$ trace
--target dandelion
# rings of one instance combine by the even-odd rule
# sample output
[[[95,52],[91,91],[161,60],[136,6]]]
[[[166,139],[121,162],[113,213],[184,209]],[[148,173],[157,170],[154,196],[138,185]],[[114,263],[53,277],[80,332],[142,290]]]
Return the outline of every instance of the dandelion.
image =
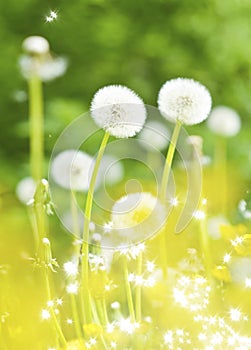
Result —
[[[167,81],[162,87],[159,93],[158,100],[158,107],[161,113],[164,117],[172,122],[176,122],[179,121],[183,124],[190,125],[197,124],[203,121],[208,117],[211,107],[212,102],[211,97],[207,89],[203,85],[198,82],[191,79],[182,78],[178,78]]]
[[[224,106],[216,106],[212,111],[207,121],[207,124],[210,130],[216,134],[225,137],[232,137],[236,135],[240,131],[241,127],[241,121],[240,117],[236,111],[231,108]]]
[[[141,193],[132,193],[121,198],[115,203],[112,209],[112,215],[113,229],[128,242],[135,242],[147,238],[147,235],[152,235],[160,231],[166,219],[166,210],[160,203],[156,197],[149,193],[145,192]]]
[[[31,203],[32,203],[34,196],[36,188],[36,184],[34,180],[30,177],[26,177],[19,182],[16,188],[16,194],[19,200],[23,203],[27,205]]]
[[[89,182],[91,169],[93,162],[93,158],[86,153],[76,150],[67,150],[58,154],[53,160],[51,166],[51,175],[54,181],[63,188],[70,189],[74,191],[86,191],[89,187]]]
[[[181,78],[177,78],[166,82],[159,91],[158,100],[158,107],[163,117],[175,123],[175,126],[166,158],[166,161],[162,177],[160,196],[162,202],[164,202],[166,197],[166,192],[174,154],[180,131],[182,124],[189,125],[197,124],[205,120],[208,116],[211,109],[211,105],[212,103],[210,94],[206,88],[198,82],[191,79]]]
[[[41,80],[41,81],[46,82],[51,81],[63,75],[66,71],[68,64],[66,59],[62,57],[54,57],[48,56],[42,60],[36,60],[35,62],[33,56],[22,55],[19,60],[19,65],[21,72],[22,76],[28,81],[34,74],[38,76]]]
[[[49,45],[48,41],[44,38],[40,36],[29,36],[31,37],[27,37],[23,42],[22,46],[23,50],[32,55],[44,55],[48,53],[49,51]]]
[[[120,138],[124,138],[131,137],[138,133],[142,128],[146,119],[146,110],[143,102],[139,96],[137,96],[135,92],[125,86],[117,85],[111,85],[102,88],[96,93],[92,101],[91,108],[91,113],[92,117],[98,126],[102,128],[111,135]]]

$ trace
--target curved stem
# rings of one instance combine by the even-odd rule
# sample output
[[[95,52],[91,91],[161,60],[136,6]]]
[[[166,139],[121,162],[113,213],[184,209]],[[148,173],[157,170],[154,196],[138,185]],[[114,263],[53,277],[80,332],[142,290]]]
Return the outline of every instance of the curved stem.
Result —
[[[91,218],[92,207],[93,201],[93,197],[95,186],[97,176],[100,165],[101,160],[103,156],[105,149],[107,143],[109,138],[109,133],[106,132],[101,143],[96,160],[90,183],[89,191],[88,191],[85,208],[84,223],[83,235],[82,252],[82,267],[81,271],[82,283],[81,282],[83,304],[84,308],[83,312],[84,318],[84,322],[88,324],[92,322],[91,311],[90,299],[89,288],[88,263],[89,247],[89,226]]]
[[[170,143],[167,154],[166,159],[164,170],[163,172],[161,185],[160,192],[159,196],[163,204],[165,202],[167,187],[171,169],[173,159],[178,138],[182,124],[180,121],[177,121],[174,129]]]

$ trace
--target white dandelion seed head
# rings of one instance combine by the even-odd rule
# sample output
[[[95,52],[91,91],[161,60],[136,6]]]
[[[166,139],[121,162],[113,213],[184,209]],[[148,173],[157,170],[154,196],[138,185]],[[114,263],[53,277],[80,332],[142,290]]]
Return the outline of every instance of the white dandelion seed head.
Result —
[[[44,59],[40,61],[34,61],[34,58],[26,55],[22,55],[19,59],[19,65],[21,72],[22,76],[27,80],[31,78],[31,76],[35,74],[38,75],[43,82],[47,82],[55,79],[63,75],[67,69],[68,63],[66,59],[62,57],[55,57],[53,58],[49,56]]]
[[[51,175],[54,181],[60,186],[67,189],[71,189],[77,191],[86,191],[89,187],[90,172],[93,164],[93,158],[89,155],[81,151],[75,150],[67,150],[60,153],[53,159],[51,167]]]
[[[111,86],[106,86],[98,90],[93,99],[91,105],[91,115],[97,125],[112,135],[118,138],[126,138],[134,136],[142,129],[146,119],[146,110],[142,99],[133,91],[125,86],[117,85],[109,85]]]
[[[207,121],[207,124],[210,130],[216,134],[226,137],[232,137],[236,135],[240,131],[241,127],[241,121],[240,117],[237,113],[236,111],[231,108],[224,106],[216,106],[212,111]]]
[[[212,102],[210,94],[206,88],[202,84],[192,79],[182,78],[178,78],[167,81],[162,87],[159,92],[158,99],[158,107],[163,117],[172,122],[179,121],[184,124],[189,125],[197,124],[205,120],[208,116],[210,112]]]
[[[162,123],[157,121],[148,121],[139,135],[139,139],[144,142],[140,143],[145,149],[149,150],[153,150],[153,148],[155,148],[160,151],[164,150],[167,146],[169,142],[170,138],[170,132],[166,126]]]
[[[49,44],[47,40],[43,37],[39,36],[32,36],[28,37],[23,41],[22,46],[23,50],[27,52],[28,54],[39,55],[43,55],[49,52]]]
[[[146,232],[157,233],[163,226],[165,222],[166,218],[166,211],[164,207],[155,196],[150,193],[146,192],[140,193],[132,193],[121,198],[115,203],[112,209],[112,217],[113,227],[118,233],[118,235],[131,241],[146,238],[142,236]]]
[[[35,192],[36,188],[36,184],[34,180],[30,177],[26,177],[19,182],[16,188],[16,194],[19,200],[23,203],[27,205],[32,202]]]

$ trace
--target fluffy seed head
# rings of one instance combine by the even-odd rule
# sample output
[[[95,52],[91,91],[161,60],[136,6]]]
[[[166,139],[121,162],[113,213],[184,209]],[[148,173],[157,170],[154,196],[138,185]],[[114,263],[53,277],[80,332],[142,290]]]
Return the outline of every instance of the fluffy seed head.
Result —
[[[162,115],[168,120],[172,122],[180,121],[184,124],[189,125],[197,124],[205,120],[208,116],[210,112],[212,103],[210,95],[208,91],[203,85],[196,81],[192,79],[182,78],[178,78],[167,81],[162,87],[159,92],[158,99],[158,107]]]
[[[240,117],[236,112],[236,111],[228,107],[224,106],[216,106],[212,111],[207,121],[207,124],[210,130],[216,134],[227,137],[231,137],[236,135],[240,130],[241,126],[241,121]]]
[[[45,54],[49,52],[49,45],[48,41],[44,38],[40,36],[29,36],[31,37],[27,37],[23,42],[22,46],[23,50],[30,54],[35,55],[41,55]]]
[[[117,85],[111,85],[102,88],[95,94],[91,104],[91,115],[97,125],[117,138],[127,138],[136,135],[142,128],[146,119],[146,110],[142,99],[133,91],[125,86]]]
[[[119,233],[117,234],[129,241],[134,241],[147,238],[146,234],[154,234],[159,232],[165,222],[166,216],[166,212],[163,206],[159,202],[151,193],[143,192],[141,193],[132,193],[121,198],[115,203],[112,209],[112,216],[113,228]]]
[[[73,150],[67,150],[60,153],[56,156],[52,162],[51,169],[51,174],[54,181],[60,186],[64,188],[79,191],[85,191],[88,189],[89,185],[90,174],[93,161],[93,158],[87,154],[81,151]]]

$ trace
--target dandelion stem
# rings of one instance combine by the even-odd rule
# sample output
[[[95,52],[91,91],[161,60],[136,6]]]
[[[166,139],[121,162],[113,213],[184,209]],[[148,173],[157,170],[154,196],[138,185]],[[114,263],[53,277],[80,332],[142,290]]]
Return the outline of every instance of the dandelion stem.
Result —
[[[220,201],[220,208],[223,214],[226,214],[227,208],[227,153],[227,148],[226,139],[223,137],[219,136],[216,138],[215,157],[215,183],[218,184],[215,195],[217,199],[218,197]],[[220,196],[218,196],[218,192],[220,189]]]
[[[84,310],[83,309],[84,320],[87,324],[91,323],[92,319],[91,314],[90,297],[89,290],[88,261],[89,247],[89,226],[91,218],[92,207],[94,190],[97,176],[100,165],[101,160],[103,156],[105,149],[107,143],[109,138],[109,133],[106,132],[101,143],[96,160],[93,172],[91,178],[89,190],[87,196],[85,208],[84,225],[83,233],[82,254],[82,268],[81,273],[82,281],[81,285]]]
[[[135,289],[135,305],[136,321],[139,322],[141,321],[141,292],[142,294],[141,286],[142,285],[138,284]],[[141,276],[142,272],[142,266],[143,256],[142,252],[140,252],[137,258],[137,265],[136,270],[137,276]]]
[[[73,318],[76,334],[80,342],[82,341],[82,333],[81,329],[80,322],[78,314],[78,310],[76,300],[76,296],[72,294],[70,295],[71,301],[71,306],[72,310]]]
[[[171,169],[173,159],[180,131],[182,123],[178,120],[175,125],[175,126],[169,146],[164,169],[163,173],[162,178],[160,193],[160,198],[163,204],[165,202],[166,196],[167,187]]]
[[[50,306],[50,311],[55,329],[56,329],[58,336],[62,345],[65,347],[67,346],[67,342],[65,338],[59,323],[53,308],[53,306]],[[44,273],[45,281],[47,296],[48,300],[52,300],[51,295],[50,283],[49,278],[48,267],[44,267]]]
[[[78,209],[76,199],[76,194],[74,190],[71,190],[70,200],[71,204],[71,213],[73,226],[73,230],[74,236],[80,237],[80,232],[78,216]]]
[[[125,287],[126,291],[127,300],[128,306],[131,322],[135,323],[135,315],[133,301],[131,288],[130,283],[128,277],[128,271],[127,260],[126,256],[123,256],[122,258],[124,274]]]
[[[30,102],[29,107],[30,129],[30,158],[31,174],[33,179],[37,182],[42,179],[43,173],[43,147],[44,137],[43,114],[43,101],[42,84],[41,80],[38,75],[34,73],[29,80],[29,92]]]

